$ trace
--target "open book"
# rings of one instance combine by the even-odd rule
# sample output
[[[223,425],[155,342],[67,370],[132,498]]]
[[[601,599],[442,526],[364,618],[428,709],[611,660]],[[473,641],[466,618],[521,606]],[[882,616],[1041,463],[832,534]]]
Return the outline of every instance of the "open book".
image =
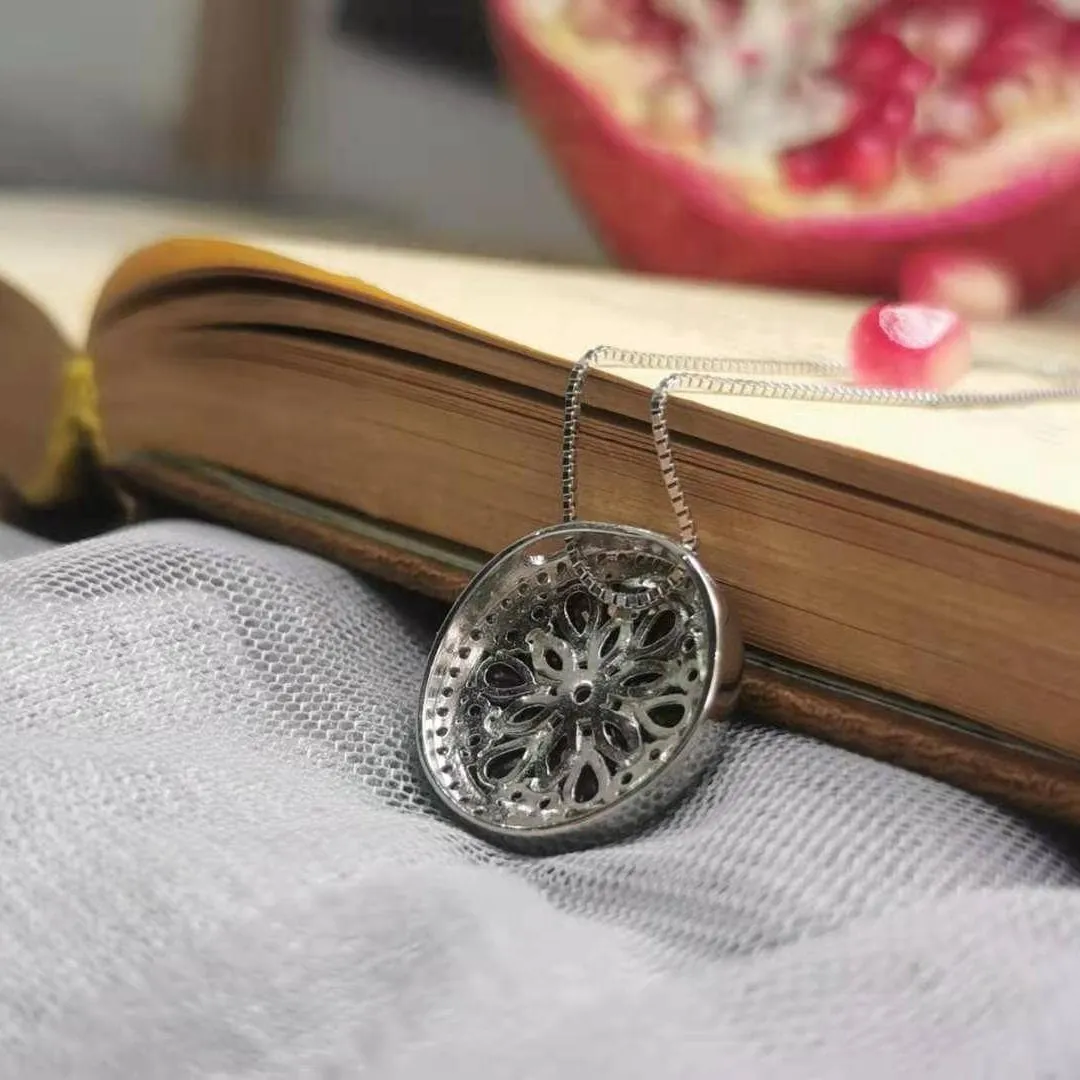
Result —
[[[72,246],[65,235],[42,235],[37,256],[0,253],[0,469],[28,509],[77,497],[87,483],[123,493],[139,508],[183,508],[296,544],[448,600],[489,556],[523,534],[558,520],[561,398],[570,364],[599,343],[657,352],[769,358],[840,356],[860,303],[381,247],[313,243],[234,230],[228,240],[159,223],[158,232],[190,233],[150,243],[111,228],[105,242]],[[738,604],[753,659],[748,706],[839,741],[1037,809],[1080,818],[1080,402],[955,412],[693,395],[673,401],[670,416],[683,482],[697,520],[704,564]],[[579,508],[582,518],[673,530],[648,431],[648,399],[655,371],[598,370],[588,390],[582,431]],[[1080,334],[1050,321],[1032,320],[976,333],[976,355],[1080,363]]]

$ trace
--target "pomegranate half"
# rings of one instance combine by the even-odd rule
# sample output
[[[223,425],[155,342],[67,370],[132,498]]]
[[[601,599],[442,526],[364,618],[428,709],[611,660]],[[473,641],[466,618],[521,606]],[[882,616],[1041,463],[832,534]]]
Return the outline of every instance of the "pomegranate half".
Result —
[[[903,260],[925,249],[958,248],[1010,268],[1026,306],[1038,304],[1080,279],[1080,0],[651,0],[489,0],[493,41],[519,103],[608,252],[625,269],[845,292],[896,295]]]

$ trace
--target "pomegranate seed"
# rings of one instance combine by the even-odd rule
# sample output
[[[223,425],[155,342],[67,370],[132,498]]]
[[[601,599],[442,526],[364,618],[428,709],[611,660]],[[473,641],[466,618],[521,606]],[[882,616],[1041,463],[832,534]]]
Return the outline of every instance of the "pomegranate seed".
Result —
[[[872,305],[857,321],[848,340],[853,379],[860,385],[904,389],[945,389],[961,377],[970,367],[970,334],[966,324],[956,313],[946,309],[917,304],[897,304],[880,303]]]
[[[704,137],[711,125],[711,112],[702,95],[689,80],[681,76],[675,76],[659,84],[652,92],[647,107],[647,125],[653,134],[666,141],[677,141],[698,140]]]
[[[900,295],[902,300],[947,308],[971,319],[992,320],[1009,318],[1018,308],[1020,299],[1017,278],[1004,266],[986,257],[961,251],[925,250],[909,256],[902,265],[900,275]]]
[[[1065,22],[1053,12],[1040,7],[1031,8],[1006,15],[991,32],[986,41],[971,60],[969,71],[974,76],[1004,77],[1024,74],[1036,63],[1044,61],[1058,53],[1065,30]]]
[[[938,177],[946,161],[956,150],[956,144],[946,136],[936,133],[925,133],[913,137],[905,148],[905,159],[908,167],[915,176],[925,180],[932,180]]]
[[[851,85],[879,90],[889,85],[895,75],[911,61],[915,59],[903,43],[895,35],[879,32],[868,32],[853,37],[845,43],[833,70],[836,76]]]
[[[633,39],[635,43],[648,47],[660,49],[668,53],[677,54],[681,49],[686,39],[686,33],[680,25],[675,22],[655,20],[657,21],[642,24]]]
[[[986,33],[986,23],[982,12],[958,5],[954,9],[914,16],[908,24],[905,39],[912,50],[937,66],[951,68],[967,62],[979,47]]]
[[[1074,71],[1080,69],[1080,20],[1074,20],[1067,23],[1064,29],[1061,44],[1061,57],[1067,67]]]
[[[864,15],[841,33],[840,44],[843,50],[858,48],[862,42],[884,34],[901,40],[905,18],[903,12],[892,10],[887,3]]]
[[[955,143],[969,145],[979,142],[993,135],[998,130],[998,122],[987,106],[986,96],[970,85],[955,85],[944,89],[924,102],[924,119],[928,129],[945,136]]]
[[[891,184],[896,174],[897,164],[897,146],[894,138],[888,132],[865,129],[852,128],[841,137],[842,154],[839,169],[840,175],[849,186],[861,194],[868,195],[879,193]]]
[[[683,24],[674,19],[646,8],[633,28],[632,39],[637,44],[660,49],[666,52],[678,52],[682,47],[688,35],[688,30]]]
[[[873,100],[859,112],[856,123],[873,127],[877,126],[886,131],[902,135],[907,134],[912,128],[916,112],[915,100],[911,96],[898,91],[888,92],[879,98]]]
[[[787,186],[795,192],[810,193],[818,191],[834,182],[837,175],[836,165],[838,160],[837,143],[835,137],[787,150],[781,154],[779,161],[781,173]]]
[[[895,75],[895,85],[899,90],[912,94],[918,94],[929,86],[935,81],[937,74],[935,67],[927,61],[917,57],[912,56],[900,66]]]

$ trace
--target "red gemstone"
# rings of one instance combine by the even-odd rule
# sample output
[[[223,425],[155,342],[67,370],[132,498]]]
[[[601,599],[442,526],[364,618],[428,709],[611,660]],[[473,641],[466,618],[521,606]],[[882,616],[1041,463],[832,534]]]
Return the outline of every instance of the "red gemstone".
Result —
[[[870,308],[856,321],[850,339],[850,360],[854,381],[862,386],[898,389],[945,389],[961,377],[970,368],[970,337],[967,325],[956,313],[947,309],[918,304],[877,303]]]

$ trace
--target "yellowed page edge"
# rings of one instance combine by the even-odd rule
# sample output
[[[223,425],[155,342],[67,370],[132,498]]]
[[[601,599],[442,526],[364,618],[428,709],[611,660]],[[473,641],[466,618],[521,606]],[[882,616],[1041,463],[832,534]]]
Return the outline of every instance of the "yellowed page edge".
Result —
[[[179,241],[143,251],[123,266],[106,288],[106,302],[152,278],[222,269],[310,280],[314,286],[350,294],[569,365],[592,346],[607,344],[645,351],[754,358],[845,358],[848,329],[864,302],[711,285],[584,269],[567,269],[381,247],[247,238],[246,243]],[[1075,513],[1080,512],[1080,403],[1071,402],[999,409],[943,410],[805,403],[711,395],[694,395],[711,408],[803,437],[869,454]],[[1051,359],[1080,367],[1080,335],[1053,323],[1030,321],[975,329],[976,356]],[[643,387],[653,386],[656,372],[622,369],[616,373]],[[962,388],[1001,386],[1001,378],[975,374],[963,381]]]

